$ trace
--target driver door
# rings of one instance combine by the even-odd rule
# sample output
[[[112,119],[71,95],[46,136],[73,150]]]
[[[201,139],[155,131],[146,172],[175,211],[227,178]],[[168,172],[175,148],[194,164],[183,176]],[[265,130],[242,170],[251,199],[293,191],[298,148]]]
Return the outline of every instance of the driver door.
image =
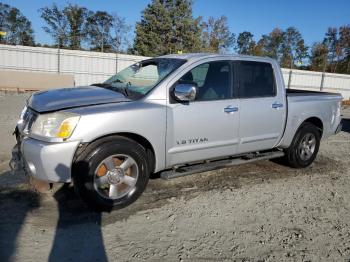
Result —
[[[232,155],[236,153],[238,144],[239,102],[233,95],[233,63],[230,61],[213,61],[201,64],[195,67],[182,76],[176,83],[193,83],[197,85],[197,92],[195,100],[185,103],[178,102],[171,99],[168,101],[167,114],[167,138],[166,142],[167,162],[167,166],[186,163]]]

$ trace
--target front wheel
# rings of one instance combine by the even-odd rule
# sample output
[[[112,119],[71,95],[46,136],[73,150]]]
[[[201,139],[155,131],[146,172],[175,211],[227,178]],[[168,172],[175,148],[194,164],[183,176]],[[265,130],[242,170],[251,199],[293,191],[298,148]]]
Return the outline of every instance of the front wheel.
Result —
[[[127,138],[119,137],[104,141],[95,145],[91,145],[81,157],[75,162],[73,170],[73,178],[74,186],[78,194],[87,204],[95,209],[100,210],[108,211],[112,209],[117,209],[125,207],[135,201],[143,192],[148,182],[149,174],[147,163],[147,155],[145,149],[140,145],[134,141]]]
[[[286,154],[284,158],[285,162],[290,166],[296,168],[303,168],[309,166],[313,162],[317,155],[319,148],[320,144],[321,134],[320,130],[314,125],[310,123],[305,123],[300,126],[293,140],[291,145],[285,152]]]

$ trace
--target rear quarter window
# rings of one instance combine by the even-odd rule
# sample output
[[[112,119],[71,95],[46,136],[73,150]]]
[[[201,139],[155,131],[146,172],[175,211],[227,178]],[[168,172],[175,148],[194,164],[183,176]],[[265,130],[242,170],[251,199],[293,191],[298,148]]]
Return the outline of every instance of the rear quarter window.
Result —
[[[266,97],[272,97],[276,95],[276,87],[274,74],[272,66],[270,63],[263,62],[245,61],[240,61],[238,68],[238,96],[241,98]]]

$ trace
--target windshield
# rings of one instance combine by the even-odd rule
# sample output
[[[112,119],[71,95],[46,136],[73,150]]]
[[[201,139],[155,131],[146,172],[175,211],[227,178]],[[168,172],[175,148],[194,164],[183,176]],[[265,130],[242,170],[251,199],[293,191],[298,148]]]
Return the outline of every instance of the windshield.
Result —
[[[124,69],[104,82],[103,85],[106,88],[114,90],[121,92],[126,96],[133,96],[137,98],[143,97],[145,95],[167,76],[187,61],[182,59],[160,58],[151,59],[142,61],[132,65]]]

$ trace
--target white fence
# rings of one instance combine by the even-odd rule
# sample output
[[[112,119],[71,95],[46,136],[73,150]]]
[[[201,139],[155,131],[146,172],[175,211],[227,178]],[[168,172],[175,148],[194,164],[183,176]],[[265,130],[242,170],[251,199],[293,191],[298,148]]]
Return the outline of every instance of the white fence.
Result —
[[[102,82],[122,69],[140,60],[144,59],[144,57],[138,56],[110,53],[106,53],[83,51],[47,48],[20,46],[0,45],[0,70],[9,70],[33,72],[46,72],[66,74],[70,74],[74,75],[75,85],[88,85],[94,83]]]
[[[283,68],[282,71],[285,82],[286,87],[298,89],[303,89],[307,90],[320,91],[334,92],[341,93],[344,99],[349,100],[350,98],[350,75],[341,74],[325,73],[312,71],[300,70],[292,70]]]
[[[9,70],[35,72],[46,72],[68,74],[74,75],[75,85],[88,85],[94,83],[103,81],[122,69],[132,64],[146,58],[141,56],[137,56],[120,54],[70,50],[35,47],[0,45],[0,70]],[[319,90],[342,93],[344,99],[350,99],[350,75],[335,74],[298,70],[282,69],[286,87],[310,90]]]

